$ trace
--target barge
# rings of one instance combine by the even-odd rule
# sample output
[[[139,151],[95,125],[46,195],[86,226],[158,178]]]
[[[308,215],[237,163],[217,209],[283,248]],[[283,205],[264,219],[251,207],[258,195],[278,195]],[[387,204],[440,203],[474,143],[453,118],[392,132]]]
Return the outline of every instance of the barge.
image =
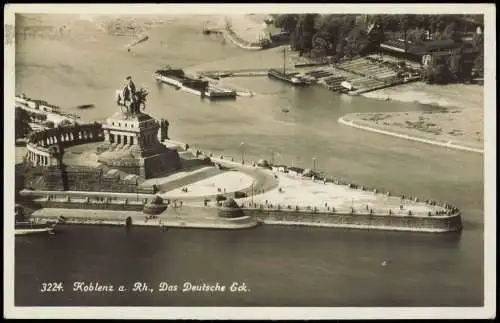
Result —
[[[311,85],[310,81],[303,77],[298,75],[300,73],[286,73],[286,49],[284,49],[283,52],[283,69],[282,71],[275,69],[270,69],[267,74],[268,77],[274,79],[282,81],[295,86],[304,86]]]
[[[157,81],[173,86],[177,89],[185,91],[189,93],[197,95],[202,98],[206,98],[210,100],[231,99],[235,99],[237,95],[236,91],[219,88],[212,85],[207,80],[200,78],[194,78],[186,75],[182,69],[174,69],[169,67],[155,71],[155,77]]]
[[[298,75],[300,73],[287,73],[274,69],[270,69],[267,74],[269,78],[271,78],[279,80],[290,84],[296,86],[306,86],[311,84],[311,82],[302,77]]]

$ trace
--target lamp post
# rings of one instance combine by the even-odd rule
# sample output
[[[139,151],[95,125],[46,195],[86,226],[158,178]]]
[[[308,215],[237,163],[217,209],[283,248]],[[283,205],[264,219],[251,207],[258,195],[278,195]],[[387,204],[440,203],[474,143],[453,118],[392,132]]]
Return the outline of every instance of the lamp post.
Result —
[[[252,180],[251,191],[251,205],[253,208],[253,203],[254,187],[254,180]]]
[[[138,203],[139,197],[138,184],[138,180],[136,180],[136,200]]]
[[[312,158],[313,166],[313,171],[315,171],[316,167],[316,157],[314,157]]]
[[[242,160],[242,164],[244,164],[244,142],[241,142],[240,146],[241,148]]]

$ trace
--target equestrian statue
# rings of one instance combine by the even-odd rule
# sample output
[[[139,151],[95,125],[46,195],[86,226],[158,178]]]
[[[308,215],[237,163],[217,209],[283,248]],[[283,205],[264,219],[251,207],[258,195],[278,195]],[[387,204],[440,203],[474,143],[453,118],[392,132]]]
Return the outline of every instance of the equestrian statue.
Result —
[[[132,80],[131,76],[126,77],[124,86],[119,90],[116,91],[116,101],[122,112],[128,114],[137,114],[141,113],[141,107],[143,111],[145,107],[146,100],[148,93],[144,88],[140,88],[137,92],[134,82]]]

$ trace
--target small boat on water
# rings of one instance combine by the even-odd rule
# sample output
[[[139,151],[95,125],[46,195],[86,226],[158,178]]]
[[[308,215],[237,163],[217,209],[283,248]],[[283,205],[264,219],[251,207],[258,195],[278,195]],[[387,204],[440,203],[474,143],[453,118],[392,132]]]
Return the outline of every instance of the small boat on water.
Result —
[[[15,236],[28,235],[47,233],[48,234],[55,234],[55,228],[56,224],[40,223],[34,223],[31,221],[16,221],[15,224]]]
[[[53,223],[35,223],[25,216],[23,207],[20,205],[15,205],[15,226],[14,230],[15,232],[15,236],[27,235],[40,234],[48,234],[52,235],[55,234],[55,228],[57,224],[65,221],[65,217],[60,216],[58,220]]]

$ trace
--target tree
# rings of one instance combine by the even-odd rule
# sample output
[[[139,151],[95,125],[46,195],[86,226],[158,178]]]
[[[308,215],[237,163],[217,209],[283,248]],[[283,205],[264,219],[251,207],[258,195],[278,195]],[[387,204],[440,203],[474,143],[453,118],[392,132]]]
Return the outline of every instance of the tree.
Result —
[[[336,50],[336,59],[337,61],[344,57],[345,49],[346,42],[345,39],[341,38],[338,43]]]
[[[452,40],[457,42],[460,41],[460,34],[457,29],[457,24],[456,22],[452,22],[446,26],[443,32],[443,38],[446,39]]]
[[[331,39],[331,35],[329,33],[320,31],[316,33],[313,37],[312,42],[312,47],[311,53],[313,57],[323,57],[328,55],[332,53],[333,52],[332,48],[332,44],[329,40]]]
[[[280,28],[282,31],[291,33],[295,30],[298,20],[299,15],[297,14],[281,14],[279,15],[274,15],[273,17],[274,19],[274,23],[275,27]]]
[[[402,31],[403,31],[404,47],[405,54],[408,48],[408,38],[407,31],[408,31],[411,20],[410,15],[400,15],[399,18],[399,25]]]
[[[477,55],[474,60],[473,64],[473,68],[476,72],[477,76],[482,77],[483,77],[484,73],[484,36],[481,34],[475,34],[473,41],[473,48],[477,51]]]
[[[462,79],[462,68],[463,60],[462,56],[458,51],[450,56],[448,62],[450,74],[450,78],[454,81],[461,81]]]
[[[295,30],[291,32],[290,37],[290,45],[292,49],[293,50],[299,50],[298,45],[299,44],[298,40],[298,36],[296,31]]]
[[[298,50],[308,52],[312,49],[312,39],[316,32],[315,25],[315,19],[318,14],[304,14],[299,16],[299,19],[296,27],[296,31],[298,39]]]
[[[349,57],[354,57],[365,54],[370,44],[368,37],[366,33],[363,29],[359,27],[354,27],[350,32],[345,39],[346,43],[345,42],[344,53]]]
[[[423,29],[415,29],[407,32],[407,40],[413,44],[417,44],[415,45],[421,44],[424,42],[425,38],[425,30]]]
[[[27,137],[26,136],[32,131],[32,129],[29,123],[31,119],[28,113],[23,109],[17,107],[15,110],[15,139]]]
[[[313,38],[314,43],[314,37],[320,34],[323,39],[328,43],[328,47],[331,54],[335,53],[337,45],[339,41],[342,37],[341,32],[342,21],[343,15],[330,15],[317,15],[315,19],[314,28],[318,31]]]
[[[443,57],[437,57],[439,58],[435,59],[436,63],[435,70],[435,83],[440,84],[445,84],[449,83],[453,81],[451,71],[450,73],[449,61],[450,60]]]

